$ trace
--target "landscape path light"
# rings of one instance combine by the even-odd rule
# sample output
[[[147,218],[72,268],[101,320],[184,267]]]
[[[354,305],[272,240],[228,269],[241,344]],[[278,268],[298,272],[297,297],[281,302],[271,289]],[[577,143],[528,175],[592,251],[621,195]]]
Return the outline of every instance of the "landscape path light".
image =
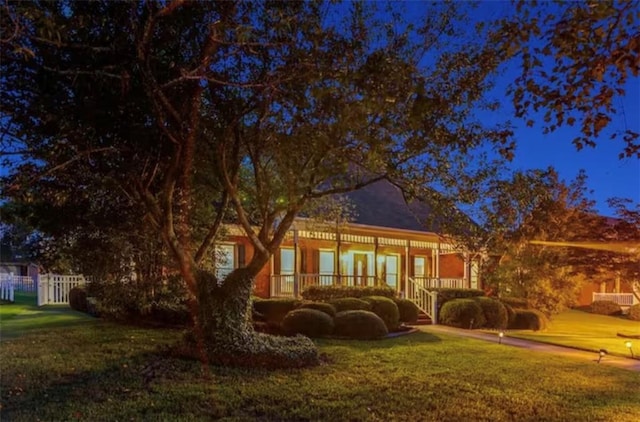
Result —
[[[599,356],[597,362],[598,363],[600,363],[603,357],[607,354],[607,350],[605,349],[600,349],[599,352]]]
[[[504,336],[504,332],[502,331],[501,330],[498,334],[499,340],[499,344],[503,343],[502,342],[502,340]]]
[[[636,357],[634,355],[634,353],[632,347],[632,342],[630,341],[626,341],[625,344],[626,347],[628,348],[632,358]]]

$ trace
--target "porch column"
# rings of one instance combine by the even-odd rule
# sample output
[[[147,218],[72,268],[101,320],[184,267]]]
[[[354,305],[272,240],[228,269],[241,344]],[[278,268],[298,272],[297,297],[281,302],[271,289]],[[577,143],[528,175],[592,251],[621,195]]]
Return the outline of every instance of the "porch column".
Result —
[[[441,253],[440,248],[440,239],[438,239],[436,253],[435,271],[435,275],[437,280],[437,287],[441,289],[440,270],[440,257]]]
[[[403,297],[408,298],[409,296],[409,277],[410,267],[409,263],[410,257],[410,240],[406,240],[405,251],[405,258],[404,285],[405,283],[404,289],[404,293]]]
[[[380,283],[379,279],[380,275],[378,271],[378,268],[380,264],[378,262],[378,238],[376,235],[374,238],[374,286],[376,286],[380,284]]]
[[[338,285],[342,285],[342,278],[341,270],[342,266],[341,245],[341,239],[340,234],[337,230],[336,233],[336,237],[337,247],[336,256],[336,260],[337,268],[336,266],[337,279],[337,283]]]
[[[296,227],[293,230],[294,255],[294,279],[293,290],[294,298],[298,298],[300,293],[299,278],[299,255],[298,235],[298,231]]]
[[[468,289],[469,288],[471,287],[470,276],[470,259],[468,251],[463,253],[464,262],[463,271],[464,271],[463,275],[463,279]]]

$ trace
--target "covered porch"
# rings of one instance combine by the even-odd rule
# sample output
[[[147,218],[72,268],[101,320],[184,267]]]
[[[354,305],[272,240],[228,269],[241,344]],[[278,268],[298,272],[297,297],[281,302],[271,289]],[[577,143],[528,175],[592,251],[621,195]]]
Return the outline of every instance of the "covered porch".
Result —
[[[367,233],[367,227],[358,227],[359,233],[352,229],[347,233],[293,229],[278,252],[272,257],[269,270],[270,297],[300,297],[303,290],[310,286],[388,286],[396,290],[399,297],[410,297],[416,290],[440,288],[479,288],[478,264],[470,258],[470,253],[458,249],[452,244],[435,235],[427,236],[423,233],[394,231],[387,233]]]

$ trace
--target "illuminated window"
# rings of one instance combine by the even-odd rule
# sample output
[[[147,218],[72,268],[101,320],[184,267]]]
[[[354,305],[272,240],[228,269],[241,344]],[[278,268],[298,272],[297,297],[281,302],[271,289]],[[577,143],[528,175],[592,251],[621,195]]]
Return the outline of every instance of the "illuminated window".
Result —
[[[319,265],[320,285],[332,285],[335,266],[335,256],[334,251],[325,251],[321,250],[319,253]]]
[[[235,267],[235,249],[233,244],[229,244],[216,245],[216,276],[218,279],[222,279],[226,277]]]
[[[294,256],[294,249],[280,249],[280,256],[281,259],[280,264],[280,275],[290,275],[294,274],[295,263]]]
[[[425,259],[426,258],[418,256],[414,257],[414,276],[417,277],[425,277],[426,273],[425,268],[426,270]]]

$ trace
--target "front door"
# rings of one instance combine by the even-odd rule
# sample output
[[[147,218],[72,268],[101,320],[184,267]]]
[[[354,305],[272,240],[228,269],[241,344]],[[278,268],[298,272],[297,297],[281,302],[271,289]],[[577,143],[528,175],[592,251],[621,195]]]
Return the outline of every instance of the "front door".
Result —
[[[367,286],[368,274],[367,270],[368,266],[367,259],[367,254],[358,253],[354,253],[354,274],[353,272],[354,280],[354,285],[359,286]]]

